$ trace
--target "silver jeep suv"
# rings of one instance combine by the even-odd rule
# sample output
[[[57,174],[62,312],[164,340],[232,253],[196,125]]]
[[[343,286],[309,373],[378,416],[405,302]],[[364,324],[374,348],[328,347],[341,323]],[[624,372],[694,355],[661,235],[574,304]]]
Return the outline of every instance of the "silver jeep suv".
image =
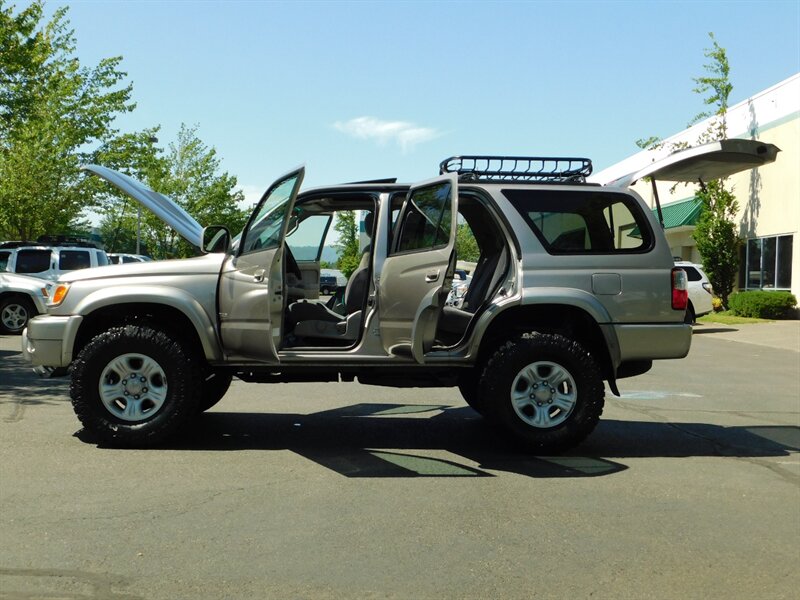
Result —
[[[100,166],[87,167],[151,209],[205,254],[191,259],[103,267],[64,275],[52,291],[48,313],[32,319],[23,337],[23,354],[44,373],[70,372],[72,405],[84,428],[102,442],[117,446],[156,445],[223,398],[233,376],[248,382],[347,381],[401,387],[457,386],[468,404],[534,451],[562,449],[579,443],[594,429],[603,410],[604,382],[617,395],[617,379],[647,372],[654,359],[682,358],[690,351],[691,327],[683,322],[687,303],[685,272],[676,267],[657,218],[637,194],[627,189],[584,183],[592,164],[586,159],[458,157],[442,162],[440,177],[412,185],[387,181],[329,186],[300,192],[303,168],[281,177],[266,191],[240,235],[232,239],[224,227],[203,228],[173,202],[130,178]],[[342,295],[325,302],[319,298],[320,256],[332,242],[331,225],[340,211],[358,211],[365,226],[365,253]],[[447,305],[457,258],[455,240],[458,223],[467,223],[481,252],[468,290],[458,307]]]

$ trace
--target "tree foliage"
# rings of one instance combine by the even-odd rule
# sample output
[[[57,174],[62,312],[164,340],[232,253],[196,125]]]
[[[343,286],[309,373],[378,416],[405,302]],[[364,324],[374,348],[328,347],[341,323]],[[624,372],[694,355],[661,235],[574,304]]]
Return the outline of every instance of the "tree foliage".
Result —
[[[735,285],[738,270],[740,241],[737,230],[736,219],[738,204],[732,192],[726,189],[724,180],[705,182],[697,196],[702,201],[702,210],[693,235],[713,289],[727,309],[728,299]],[[697,86],[693,91],[698,94],[708,94],[704,101],[705,106],[715,107],[713,112],[701,112],[693,122],[712,116],[709,127],[701,135],[697,142],[706,143],[727,138],[727,120],[728,98],[733,88],[729,79],[730,71],[726,50],[717,43],[713,33],[709,33],[713,46],[704,50],[704,54],[711,62],[705,65],[706,75],[694,79]]]
[[[471,262],[477,262],[480,256],[480,252],[476,241],[472,231],[467,223],[461,223],[457,225],[456,242],[456,255],[459,260]]]
[[[338,240],[335,244],[339,257],[336,264],[336,268],[342,272],[347,279],[358,266],[361,258],[359,244],[358,227],[356,221],[356,213],[353,211],[340,211],[336,213],[336,219],[334,223],[334,229],[338,234]]]
[[[197,128],[182,125],[175,142],[171,143],[166,152],[155,147],[153,134],[158,130],[149,130],[121,138],[106,146],[103,151],[109,165],[119,158],[130,161],[126,171],[144,182],[154,190],[172,199],[203,225],[224,225],[235,234],[244,226],[247,214],[239,205],[244,199],[242,192],[236,189],[237,179],[222,169],[215,148],[210,148],[197,137]],[[101,230],[110,250],[132,252],[131,243],[135,245],[138,216],[138,206],[125,198],[118,197],[118,201],[110,203],[101,224]],[[141,219],[141,237],[150,255],[157,259],[192,256],[196,251],[150,211],[143,211]]]
[[[121,57],[105,58],[92,68],[82,66],[75,56],[76,41],[66,16],[68,8],[58,8],[49,22],[43,23],[43,2],[38,0],[19,12],[0,0],[0,182],[0,238],[33,239],[40,235],[64,233],[80,225],[84,210],[98,206],[95,194],[96,184],[81,175],[78,168],[81,163],[94,161],[97,146],[112,139],[117,133],[112,124],[117,115],[133,109],[135,105],[130,101],[132,86],[121,83],[126,74],[119,70]]]
[[[710,62],[704,65],[705,75],[693,79],[697,86],[692,91],[698,94],[708,94],[703,103],[715,109],[711,111],[704,111],[698,114],[689,124],[689,127],[709,117],[715,117],[711,122],[707,130],[698,141],[706,143],[727,138],[727,121],[728,99],[733,88],[730,79],[730,68],[725,48],[721,47],[716,40],[713,32],[709,32],[709,36],[712,42],[712,47],[704,49],[704,55]]]
[[[733,290],[738,270],[739,251],[741,244],[734,219],[738,209],[738,204],[733,194],[725,188],[722,181],[716,180],[707,183],[697,195],[703,206],[694,234],[698,250],[702,256],[704,269],[715,292],[724,306],[728,307],[728,299]]]

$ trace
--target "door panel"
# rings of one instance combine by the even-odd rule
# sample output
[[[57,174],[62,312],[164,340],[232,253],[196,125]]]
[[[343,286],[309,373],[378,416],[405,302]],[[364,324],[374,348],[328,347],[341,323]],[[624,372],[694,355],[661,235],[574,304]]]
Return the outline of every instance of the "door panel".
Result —
[[[235,253],[227,257],[222,268],[218,293],[220,328],[224,350],[230,359],[245,358],[276,363],[282,337],[282,322],[285,305],[284,282],[284,237],[286,231],[292,224],[291,210],[304,175],[302,168],[277,180],[262,197],[243,232],[240,244]]]
[[[452,173],[411,187],[398,219],[397,239],[393,252],[384,262],[379,282],[378,297],[382,343],[387,352],[399,354],[409,353],[419,362],[424,362],[424,354],[432,346],[439,315],[449,292],[455,264],[454,250],[457,214],[457,178]]]

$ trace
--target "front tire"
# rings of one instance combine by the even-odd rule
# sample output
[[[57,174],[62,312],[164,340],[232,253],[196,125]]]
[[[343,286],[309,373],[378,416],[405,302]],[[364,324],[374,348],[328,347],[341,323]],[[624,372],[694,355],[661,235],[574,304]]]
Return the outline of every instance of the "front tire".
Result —
[[[516,337],[498,348],[488,362],[480,383],[480,396],[484,399],[496,420],[527,448],[536,451],[559,451],[575,446],[584,440],[595,428],[602,413],[604,402],[604,387],[600,370],[592,357],[580,344],[561,335],[533,332]]]
[[[74,411],[87,432],[103,443],[117,447],[146,447],[156,445],[174,433],[196,412],[202,378],[198,359],[179,341],[173,340],[163,332],[147,326],[127,325],[110,329],[91,340],[82,350],[73,364],[70,392]]]
[[[198,413],[205,412],[217,404],[224,396],[228,390],[232,380],[232,376],[228,374],[212,371],[207,375],[201,387],[197,408]]]
[[[20,296],[13,296],[0,301],[0,332],[4,334],[17,335],[21,334],[30,319],[38,314],[33,304],[28,298]]]

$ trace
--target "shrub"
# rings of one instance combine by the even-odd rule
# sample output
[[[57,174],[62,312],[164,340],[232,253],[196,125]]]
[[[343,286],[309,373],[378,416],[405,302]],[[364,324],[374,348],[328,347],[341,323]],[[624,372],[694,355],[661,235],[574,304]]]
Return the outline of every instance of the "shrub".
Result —
[[[737,316],[771,319],[788,318],[797,304],[796,298],[792,293],[781,291],[745,291],[732,294],[729,300],[731,312]]]

